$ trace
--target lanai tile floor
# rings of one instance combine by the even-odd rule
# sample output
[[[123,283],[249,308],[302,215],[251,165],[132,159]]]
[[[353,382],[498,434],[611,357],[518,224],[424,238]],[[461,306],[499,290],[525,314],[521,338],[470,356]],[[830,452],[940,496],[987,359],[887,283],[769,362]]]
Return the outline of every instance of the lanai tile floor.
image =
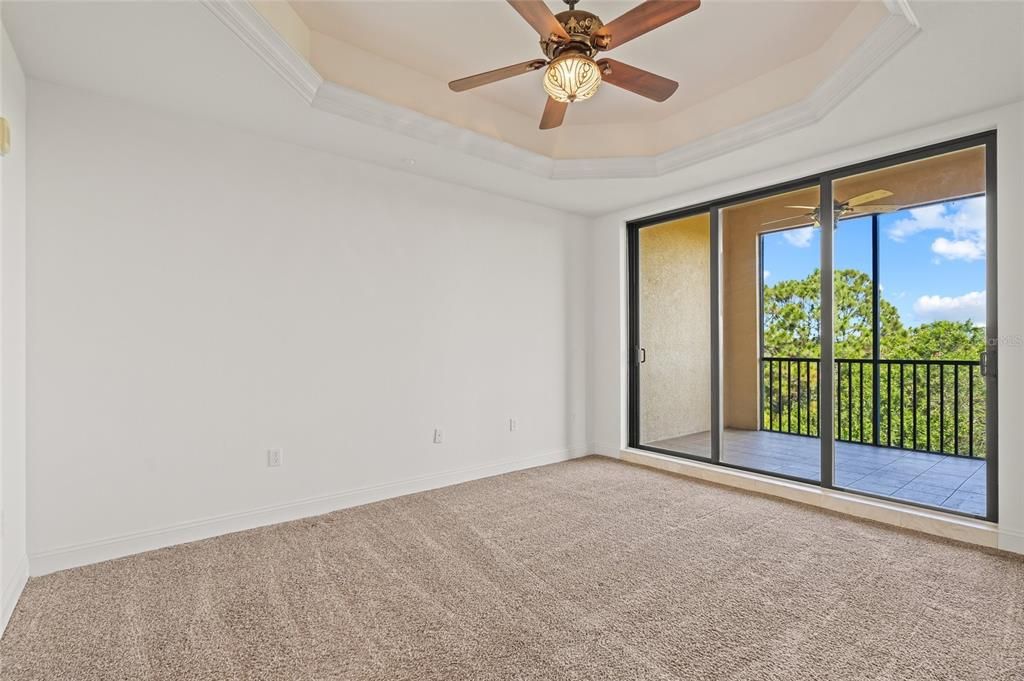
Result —
[[[836,442],[835,483],[841,487],[915,502],[983,517],[986,512],[986,463],[984,459],[951,456],[842,442]],[[819,439],[763,431],[725,430],[722,457],[724,462],[770,473],[779,473],[815,481],[820,479]],[[706,431],[699,433],[647,443],[648,446],[705,457],[710,457],[710,434]]]

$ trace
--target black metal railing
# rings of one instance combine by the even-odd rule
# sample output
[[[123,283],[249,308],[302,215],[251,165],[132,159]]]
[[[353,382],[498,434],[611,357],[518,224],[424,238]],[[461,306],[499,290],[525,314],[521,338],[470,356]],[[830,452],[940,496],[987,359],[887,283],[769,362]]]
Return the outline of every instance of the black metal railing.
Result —
[[[836,439],[840,441],[960,456],[981,457],[985,456],[985,389],[979,360],[836,359],[834,369],[835,402],[834,431]],[[796,357],[761,357],[761,426],[763,430],[798,435],[818,436],[819,359]]]

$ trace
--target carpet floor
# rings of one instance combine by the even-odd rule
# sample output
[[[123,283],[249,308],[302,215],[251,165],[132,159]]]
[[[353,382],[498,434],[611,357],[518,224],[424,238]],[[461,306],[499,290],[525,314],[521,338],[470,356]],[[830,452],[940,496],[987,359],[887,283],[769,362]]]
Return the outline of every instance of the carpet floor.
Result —
[[[1024,560],[597,457],[588,457],[48,575],[30,580],[0,646],[0,678],[15,680],[436,679],[643,679],[950,679],[1024,679]]]

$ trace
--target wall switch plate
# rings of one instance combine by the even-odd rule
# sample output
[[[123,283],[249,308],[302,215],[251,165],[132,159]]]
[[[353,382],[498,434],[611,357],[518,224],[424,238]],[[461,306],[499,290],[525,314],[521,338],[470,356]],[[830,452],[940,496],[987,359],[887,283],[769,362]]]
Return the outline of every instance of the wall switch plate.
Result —
[[[433,444],[443,444],[443,431],[439,428],[435,428],[433,438]]]
[[[279,467],[282,465],[283,457],[283,451],[280,449],[269,449],[267,452],[267,467]]]
[[[516,418],[513,417],[509,419],[509,431],[512,432],[517,430],[517,426],[518,426]]]

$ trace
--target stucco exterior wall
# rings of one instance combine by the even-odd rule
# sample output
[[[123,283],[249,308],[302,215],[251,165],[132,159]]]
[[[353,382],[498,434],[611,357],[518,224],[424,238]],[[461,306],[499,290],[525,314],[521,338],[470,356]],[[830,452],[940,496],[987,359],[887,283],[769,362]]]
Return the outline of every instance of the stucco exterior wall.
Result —
[[[708,215],[704,214],[640,230],[639,277],[641,346],[645,349],[646,361],[640,365],[641,441],[646,443],[710,429],[710,224]]]

